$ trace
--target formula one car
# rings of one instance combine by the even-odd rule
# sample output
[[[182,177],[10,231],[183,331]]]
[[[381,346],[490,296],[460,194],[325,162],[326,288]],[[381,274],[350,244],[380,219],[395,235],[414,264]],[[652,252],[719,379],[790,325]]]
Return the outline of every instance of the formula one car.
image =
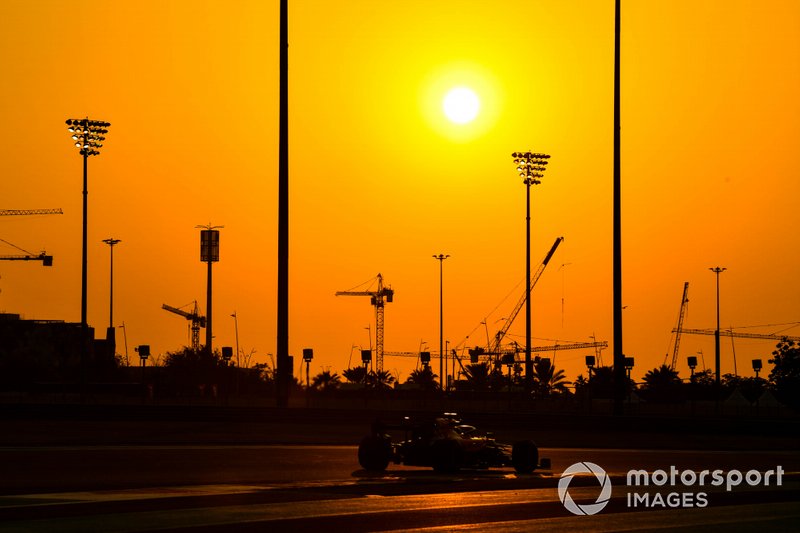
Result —
[[[366,470],[383,471],[388,467],[389,463],[433,467],[434,471],[451,473],[463,468],[483,468],[511,466],[519,473],[530,473],[537,468],[549,468],[550,459],[542,459],[540,464],[537,445],[529,440],[518,441],[513,445],[497,443],[491,435],[480,431],[473,426],[462,424],[456,413],[446,413],[440,416],[415,418],[405,417],[401,424],[391,425],[378,421],[373,424],[371,433],[363,438],[358,449],[359,464]],[[394,443],[387,431],[404,432],[404,439]]]

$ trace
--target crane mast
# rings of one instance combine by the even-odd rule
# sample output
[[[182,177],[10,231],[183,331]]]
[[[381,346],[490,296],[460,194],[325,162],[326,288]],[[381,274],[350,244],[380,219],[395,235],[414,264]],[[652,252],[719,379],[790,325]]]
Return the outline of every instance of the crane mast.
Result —
[[[335,296],[369,296],[371,305],[375,306],[376,326],[376,349],[375,360],[376,370],[380,372],[383,368],[384,344],[384,305],[393,301],[394,290],[389,287],[384,287],[382,276],[379,272],[377,278],[377,290],[373,291],[337,291]]]

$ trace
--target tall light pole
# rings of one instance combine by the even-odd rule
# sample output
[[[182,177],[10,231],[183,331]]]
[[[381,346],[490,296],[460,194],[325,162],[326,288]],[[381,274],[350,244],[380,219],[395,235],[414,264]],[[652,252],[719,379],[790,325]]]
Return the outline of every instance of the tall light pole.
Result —
[[[439,300],[440,306],[439,312],[440,324],[440,348],[439,352],[440,366],[440,389],[444,390],[445,384],[443,356],[444,352],[443,329],[443,261],[450,256],[448,254],[440,254],[431,256],[440,262],[440,296]]]
[[[99,150],[103,145],[110,123],[101,121],[87,119],[67,119],[66,124],[76,147],[83,158],[83,211],[82,234],[82,263],[81,286],[81,336],[82,340],[81,355],[81,381],[85,381],[85,362],[88,345],[87,296],[88,263],[87,254],[88,202],[88,157],[99,155]]]
[[[206,326],[206,342],[205,349],[209,356],[213,355],[212,341],[213,337],[212,328],[212,262],[219,262],[219,228],[224,228],[224,226],[213,226],[209,223],[208,225],[197,225],[196,228],[201,230],[201,262],[207,262],[207,293]]]
[[[109,331],[113,330],[113,290],[114,286],[113,281],[114,264],[113,255],[113,247],[123,241],[119,239],[112,238],[108,238],[101,241],[109,245],[110,251],[110,292],[109,315]]]
[[[613,261],[612,279],[613,355],[613,380],[614,386],[613,415],[618,416],[624,415],[624,401],[628,384],[624,371],[625,358],[623,350],[622,281],[621,201],[621,0],[615,0],[615,25],[614,74],[613,135],[613,206],[612,223],[613,243],[612,247]]]
[[[280,0],[279,13],[279,124],[278,169],[278,208],[277,321],[277,357],[276,382],[277,388],[276,401],[277,407],[287,407],[289,394],[289,376],[291,372],[291,365],[289,357],[289,221],[289,143],[288,112],[288,0]]]
[[[235,330],[236,352],[236,359],[237,367],[240,367],[239,354],[239,346],[238,323],[238,314],[234,311],[230,316],[234,318],[235,324]]]
[[[716,274],[716,318],[715,341],[715,363],[716,367],[715,384],[717,392],[719,391],[721,383],[720,376],[720,315],[719,282],[719,274],[725,271],[726,268],[717,266],[719,267],[711,267],[708,269]]]
[[[527,151],[512,153],[513,161],[517,165],[516,169],[526,186],[526,313],[525,378],[525,389],[528,394],[532,389],[532,381],[533,365],[531,357],[531,304],[530,300],[531,288],[530,236],[530,185],[540,184],[550,155]]]

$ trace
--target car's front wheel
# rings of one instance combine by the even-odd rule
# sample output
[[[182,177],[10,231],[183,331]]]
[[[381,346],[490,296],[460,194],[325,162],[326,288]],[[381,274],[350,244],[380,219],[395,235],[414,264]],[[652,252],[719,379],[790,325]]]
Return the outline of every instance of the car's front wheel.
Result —
[[[534,471],[538,464],[538,448],[535,443],[529,440],[523,440],[515,443],[512,448],[512,464],[517,473],[528,474]]]
[[[365,470],[379,471],[383,471],[387,468],[392,455],[392,449],[390,441],[386,438],[375,435],[368,435],[363,438],[358,449],[358,455],[359,463]]]

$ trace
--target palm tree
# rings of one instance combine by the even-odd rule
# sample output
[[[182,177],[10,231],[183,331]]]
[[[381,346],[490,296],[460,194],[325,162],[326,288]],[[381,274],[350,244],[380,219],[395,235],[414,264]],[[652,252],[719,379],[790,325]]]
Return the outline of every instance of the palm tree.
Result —
[[[338,373],[333,373],[329,370],[325,370],[313,377],[311,384],[311,389],[320,391],[321,392],[338,389],[341,382],[341,379]]]
[[[417,385],[424,390],[434,390],[438,388],[437,375],[433,373],[430,366],[425,366],[422,368],[413,370],[406,381],[406,383],[412,383]]]
[[[367,375],[367,369],[363,366],[358,366],[350,368],[343,371],[343,376],[348,382],[353,383],[357,383],[361,384],[365,383]]]
[[[485,362],[481,363],[476,363],[470,364],[465,367],[465,375],[470,386],[473,390],[480,391],[487,390],[489,387],[489,364]]]
[[[538,358],[534,361],[533,370],[533,374],[535,391],[539,397],[545,397],[550,395],[555,392],[562,393],[567,393],[567,386],[571,383],[567,380],[563,370],[556,370],[554,366],[549,358]]]
[[[661,366],[648,371],[643,378],[644,384],[644,392],[648,400],[656,402],[671,402],[682,400],[682,384],[681,380],[678,376],[678,372],[666,364],[662,364]]]
[[[395,379],[388,370],[382,370],[380,371],[374,371],[369,373],[367,377],[367,381],[370,387],[379,390],[384,390],[391,389]]]

